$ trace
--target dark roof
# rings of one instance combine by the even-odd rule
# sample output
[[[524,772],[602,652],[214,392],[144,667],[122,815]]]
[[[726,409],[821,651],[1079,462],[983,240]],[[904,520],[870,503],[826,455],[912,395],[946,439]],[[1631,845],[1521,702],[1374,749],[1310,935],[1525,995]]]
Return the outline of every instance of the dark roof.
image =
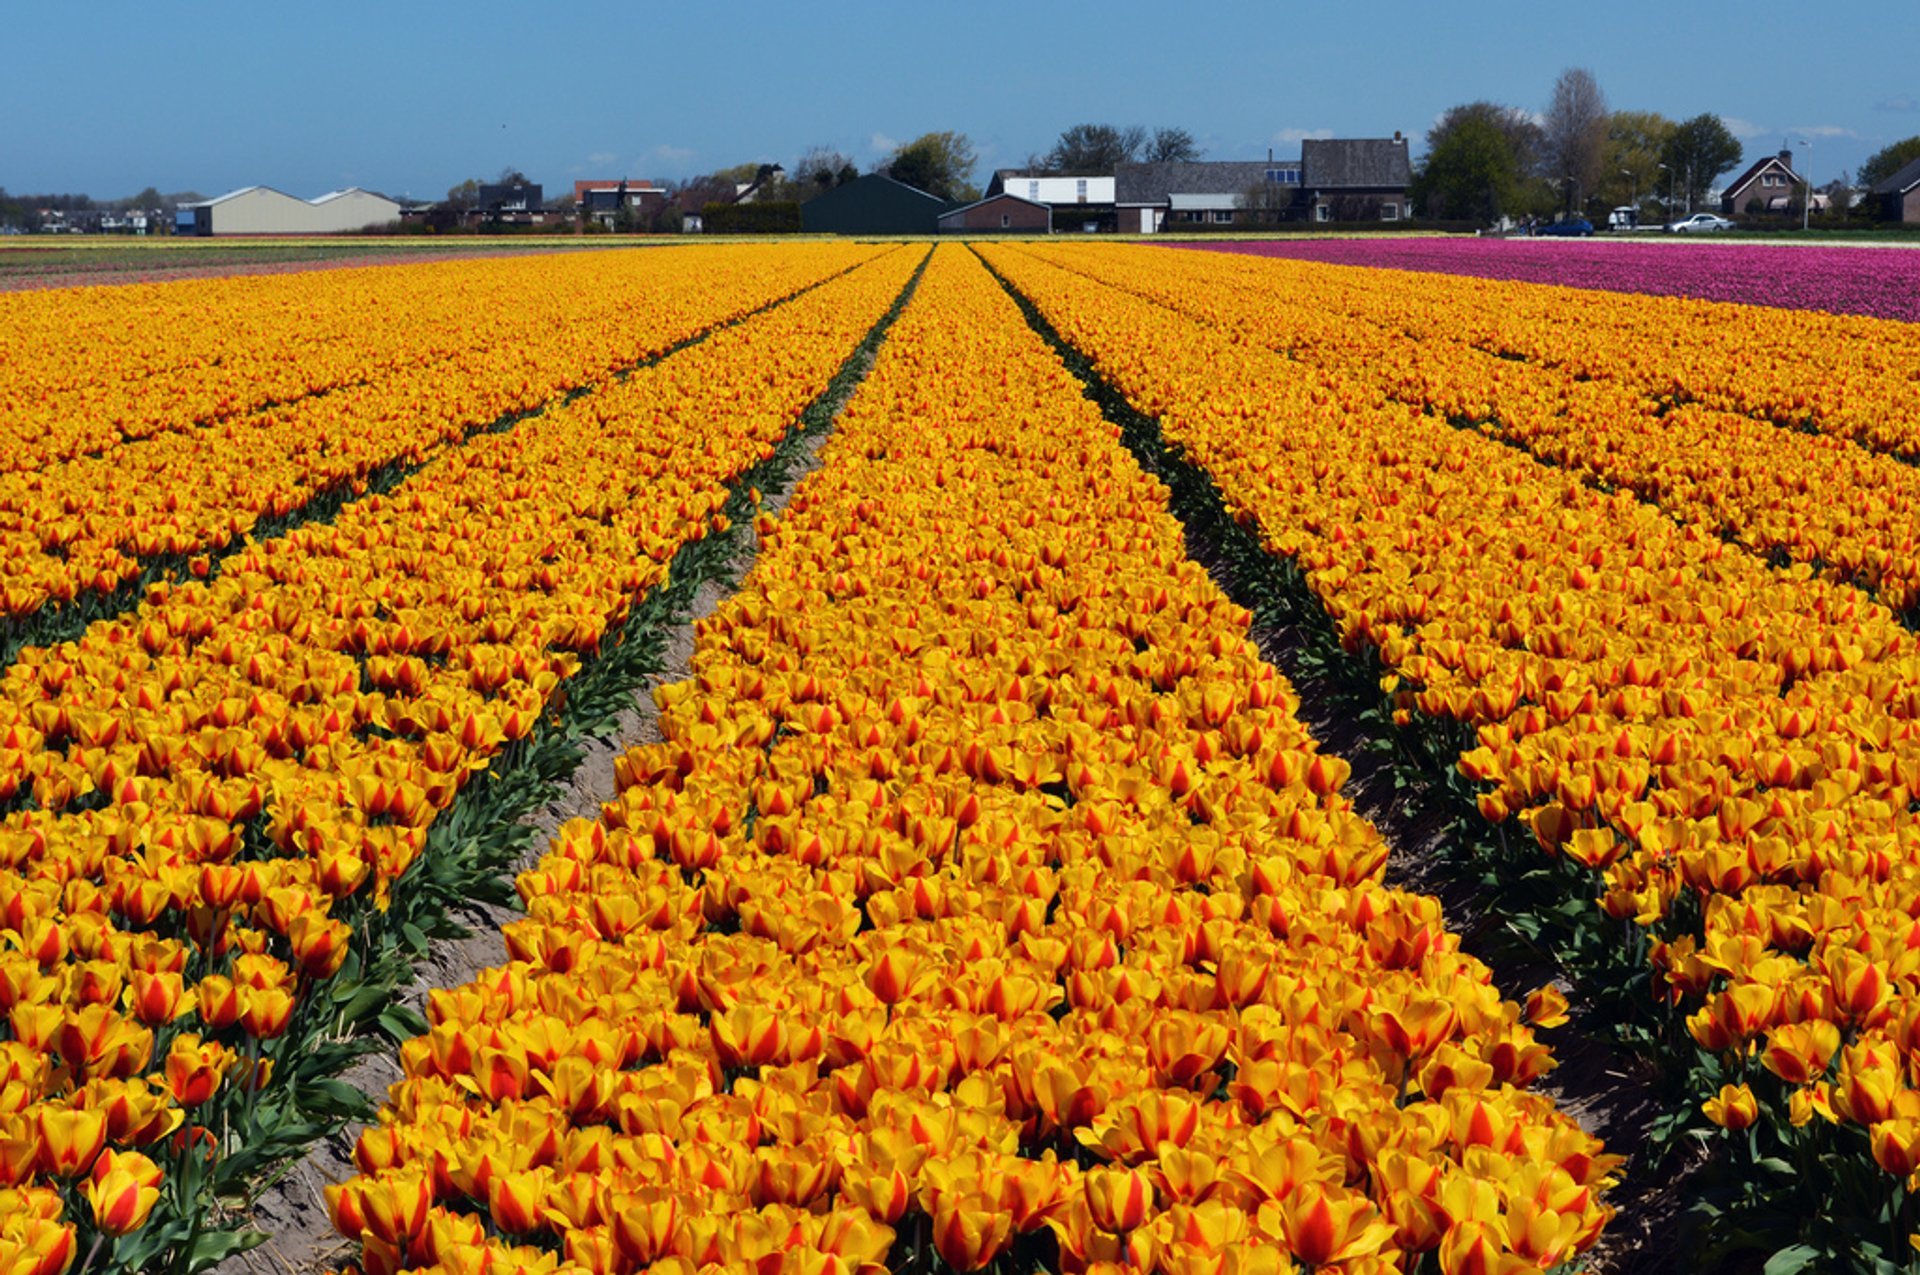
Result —
[[[909,186],[883,174],[867,174],[820,194],[801,206],[803,228],[809,232],[852,234],[936,234],[938,216],[956,206],[925,191]]]
[[[1052,206],[1040,201],[1036,201],[1005,191],[988,194],[977,200],[964,204],[952,204],[941,212],[942,217],[955,213],[964,212],[985,204],[1002,201],[1011,201],[1050,211]]]
[[[1321,190],[1386,187],[1403,188],[1410,184],[1411,174],[1407,141],[1397,139],[1306,139],[1302,141],[1303,186]]]
[[[1767,155],[1758,160],[1724,188],[1723,200],[1733,198],[1741,188],[1749,183],[1766,167],[1777,164],[1785,169],[1789,176],[1793,177],[1795,185],[1802,181],[1792,168],[1790,155],[1776,153]]]
[[[1879,195],[1900,195],[1920,184],[1920,157],[1912,161],[1872,188],[1872,193]]]
[[[1289,166],[1258,161],[1202,161],[1119,164],[1115,167],[1116,204],[1163,204],[1171,194],[1240,194],[1266,180],[1267,169]]]

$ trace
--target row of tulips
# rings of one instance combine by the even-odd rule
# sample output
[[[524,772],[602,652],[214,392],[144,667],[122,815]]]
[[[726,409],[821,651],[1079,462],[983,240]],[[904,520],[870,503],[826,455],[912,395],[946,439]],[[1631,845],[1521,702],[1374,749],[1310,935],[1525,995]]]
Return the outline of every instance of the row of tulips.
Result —
[[[1415,339],[1466,342],[1495,354],[1562,368],[1573,375],[1615,384],[1661,403],[1692,404],[1830,434],[1900,457],[1920,458],[1920,423],[1911,408],[1920,391],[1920,324],[1888,319],[1633,295],[1292,261],[1282,268],[1349,297],[1356,317],[1386,318]]]
[[[1390,397],[1460,423],[1474,424],[1535,454],[1656,502],[1674,516],[1729,536],[1759,553],[1816,564],[1836,577],[1869,588],[1896,611],[1911,611],[1920,600],[1920,470],[1832,435],[1812,434],[1706,406],[1661,402],[1614,379],[1591,379],[1562,366],[1502,357],[1482,349],[1446,321],[1450,299],[1447,282],[1389,273],[1356,290],[1330,274],[1257,259],[1195,253],[1156,253],[1146,262],[1109,253],[1063,254],[1048,259],[1216,324]],[[1410,308],[1436,316],[1428,331],[1411,336],[1400,317]],[[1529,292],[1527,285],[1489,285],[1488,289]]]
[[[222,1168],[299,1114],[274,1084],[350,1016],[328,984],[382,923],[442,812],[561,709],[567,679],[666,577],[668,561],[721,525],[731,483],[769,458],[904,288],[919,255],[899,250],[574,403],[442,455],[392,493],[350,505],[338,518],[244,550],[214,582],[156,589],[134,615],[96,625],[77,643],[25,652],[0,680],[0,784],[17,807],[0,826],[0,1219],[0,1270],[61,1271],[74,1250],[103,1250],[123,1269],[198,1262],[208,1187],[244,1187]]]
[[[1920,1161],[1920,975],[1908,937],[1919,914],[1920,668],[1914,637],[1885,609],[1800,567],[1774,571],[1726,542],[1402,404],[1383,403],[1372,389],[1043,262],[1035,252],[996,246],[990,260],[1216,483],[1230,510],[1298,573],[1349,649],[1378,658],[1402,724],[1440,723],[1488,821],[1520,820],[1547,853],[1587,868],[1602,909],[1646,934],[1659,990],[1690,1011],[1685,1027],[1707,1059],[1745,1088],[1708,1114],[1743,1124],[1756,1112],[1770,1136],[1807,1157],[1804,1182],[1821,1209],[1881,1206],[1905,1208],[1905,1185]]]
[[[335,354],[345,371],[317,370],[315,377],[357,376],[352,383],[198,429],[195,400],[175,400],[170,429],[90,455],[0,474],[0,617],[31,617],[49,603],[110,594],[149,572],[153,563],[217,550],[240,541],[260,519],[287,519],[324,497],[363,490],[370,479],[422,460],[479,428],[530,411],[870,257],[872,247],[815,245],[788,251],[736,246],[693,253],[599,253],[533,262],[517,259],[318,276],[301,311],[288,315],[237,296],[219,313],[276,358],[298,366],[305,354],[273,352],[288,326],[317,316],[321,326],[357,313],[369,293],[399,307],[419,274],[445,279],[446,294],[406,319],[374,325],[352,348]],[[253,363],[241,358],[206,370],[208,378],[248,377]],[[103,420],[87,405],[68,423]]]
[[[1385,844],[1339,793],[1346,765],[1315,750],[1288,686],[1248,640],[1248,620],[1186,556],[1164,498],[1003,292],[964,248],[942,246],[822,457],[779,520],[763,517],[761,555],[740,593],[700,626],[690,679],[657,691],[663,742],[627,753],[599,820],[568,823],[519,886],[529,915],[505,930],[511,962],[431,1000],[431,1031],[402,1048],[406,1076],[354,1152],[360,1174],[329,1193],[336,1225],[360,1244],[362,1270],[611,1272],[1013,1270],[1217,1272],[1410,1269],[1429,1253],[1446,1272],[1539,1270],[1566,1261],[1599,1233],[1611,1156],[1525,1084],[1553,1065],[1546,1050],[1444,926],[1436,902],[1381,886]],[[1565,1002],[1541,992],[1535,1021],[1556,1022]]]
[[[701,260],[690,254],[662,254],[662,261],[643,261],[640,253],[573,253],[373,267],[272,277],[222,277],[106,288],[76,288],[0,294],[0,311],[15,337],[0,394],[0,471],[32,470],[160,433],[189,430],[429,364],[590,314],[642,328],[652,309],[651,289],[683,271],[698,274]]]
[[[1657,243],[1439,237],[1329,239],[1316,237],[1296,237],[1284,242],[1213,244],[1218,250],[1346,265],[1472,276],[1480,278],[1845,314],[1920,323],[1920,256],[1863,246],[1697,242]]]

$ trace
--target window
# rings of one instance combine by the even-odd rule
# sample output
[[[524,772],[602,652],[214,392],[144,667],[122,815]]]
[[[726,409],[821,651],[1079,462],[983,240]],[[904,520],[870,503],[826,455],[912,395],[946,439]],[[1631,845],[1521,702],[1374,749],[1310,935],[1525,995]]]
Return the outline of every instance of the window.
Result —
[[[1037,202],[1040,197],[1040,182],[1037,180],[1030,180],[1027,182],[1028,192],[1028,198]]]
[[[1273,184],[1296,186],[1300,184],[1301,172],[1296,166],[1287,168],[1270,168],[1266,170],[1266,180]]]
[[[1212,221],[1217,224],[1231,224],[1234,219],[1234,211],[1229,209],[1217,209],[1212,211]]]
[[[1391,201],[1381,204],[1381,220],[1394,221],[1399,219],[1399,205]]]
[[[1329,206],[1323,203],[1315,206],[1315,216],[1317,221],[1322,222],[1327,222],[1331,220],[1331,211]]]
[[[1087,179],[1076,179],[1076,191],[1077,201],[1081,203],[1087,202],[1088,196],[1088,183]]]
[[[1010,214],[1002,212],[1001,217],[1001,228],[1010,228],[1011,222]]]

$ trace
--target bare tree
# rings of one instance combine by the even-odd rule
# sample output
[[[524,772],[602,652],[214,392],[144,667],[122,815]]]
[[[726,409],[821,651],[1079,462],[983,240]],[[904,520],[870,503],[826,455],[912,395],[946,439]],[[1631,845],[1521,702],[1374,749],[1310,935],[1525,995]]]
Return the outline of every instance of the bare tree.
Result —
[[[1584,198],[1593,193],[1601,180],[1606,144],[1609,113],[1605,97],[1592,73],[1583,67],[1564,70],[1556,81],[1542,126],[1549,169],[1545,176],[1565,182],[1565,206],[1570,210],[1579,207]]]
[[[1078,124],[1062,132],[1047,158],[1048,169],[1058,172],[1110,172],[1118,164],[1134,161],[1147,145],[1147,131],[1141,126],[1118,127],[1107,124]]]
[[[796,189],[793,196],[802,201],[844,182],[842,175],[851,169],[858,175],[852,157],[831,146],[816,145],[803,152],[792,168],[789,181]]]
[[[1155,130],[1141,157],[1148,162],[1192,162],[1201,159],[1203,152],[1196,140],[1188,130],[1178,127],[1162,127]]]

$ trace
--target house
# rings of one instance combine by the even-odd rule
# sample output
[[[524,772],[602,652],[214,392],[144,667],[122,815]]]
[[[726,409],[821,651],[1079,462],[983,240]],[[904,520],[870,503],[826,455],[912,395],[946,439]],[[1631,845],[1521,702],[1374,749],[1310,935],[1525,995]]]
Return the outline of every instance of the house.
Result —
[[[1117,165],[1115,199],[1120,230],[1125,233],[1154,233],[1170,229],[1222,228],[1252,222],[1398,220],[1407,218],[1411,168],[1406,138],[1397,133],[1390,139],[1306,139],[1300,160],[1232,161],[1129,164]]]
[[[1909,224],[1920,224],[1920,159],[1916,159],[1873,187],[1871,194],[1878,204],[1878,215],[1884,219]]]
[[[1408,190],[1412,181],[1408,142],[1397,130],[1392,138],[1332,139],[1306,139],[1302,141],[1300,209],[1309,210],[1312,221],[1399,221],[1409,216]]]
[[[1784,150],[1756,162],[1726,186],[1719,200],[1720,212],[1725,216],[1785,213],[1797,207],[1795,196],[1807,190],[1805,180],[1792,168],[1792,151]]]
[[[267,186],[249,186],[197,204],[183,205],[177,211],[175,234],[200,236],[258,234],[301,235],[349,233],[396,221],[401,217],[401,204],[383,196],[357,188],[334,191],[311,200],[301,200]]]
[[[620,178],[597,180],[576,180],[574,184],[574,199],[577,215],[584,220],[590,218],[611,228],[623,209],[628,211],[629,220],[639,224],[649,223],[654,215],[668,203],[667,190],[652,182],[639,179]]]
[[[1298,166],[1250,161],[1199,161],[1189,162],[1126,163],[1115,166],[1115,206],[1120,233],[1155,233],[1169,229],[1199,229],[1233,224],[1253,191],[1270,183],[1286,189],[1289,203],[1297,186]],[[1297,178],[1289,183],[1284,176],[1290,167]]]
[[[941,213],[937,220],[940,233],[1016,232],[1051,233],[1053,226],[1052,209],[1046,204],[1003,192]]]
[[[935,234],[939,229],[939,215],[956,207],[947,201],[878,173],[865,175],[818,195],[801,206],[802,229],[807,232],[852,235]]]
[[[479,185],[476,207],[480,220],[516,224],[541,224],[546,218],[543,200],[543,187],[540,183],[512,182]]]
[[[995,171],[985,191],[985,197],[1009,194],[1049,207],[1053,212],[1052,223],[1058,229],[1079,232],[1114,231],[1117,227],[1114,174],[1092,173],[1038,173],[1019,170],[1003,169]]]

